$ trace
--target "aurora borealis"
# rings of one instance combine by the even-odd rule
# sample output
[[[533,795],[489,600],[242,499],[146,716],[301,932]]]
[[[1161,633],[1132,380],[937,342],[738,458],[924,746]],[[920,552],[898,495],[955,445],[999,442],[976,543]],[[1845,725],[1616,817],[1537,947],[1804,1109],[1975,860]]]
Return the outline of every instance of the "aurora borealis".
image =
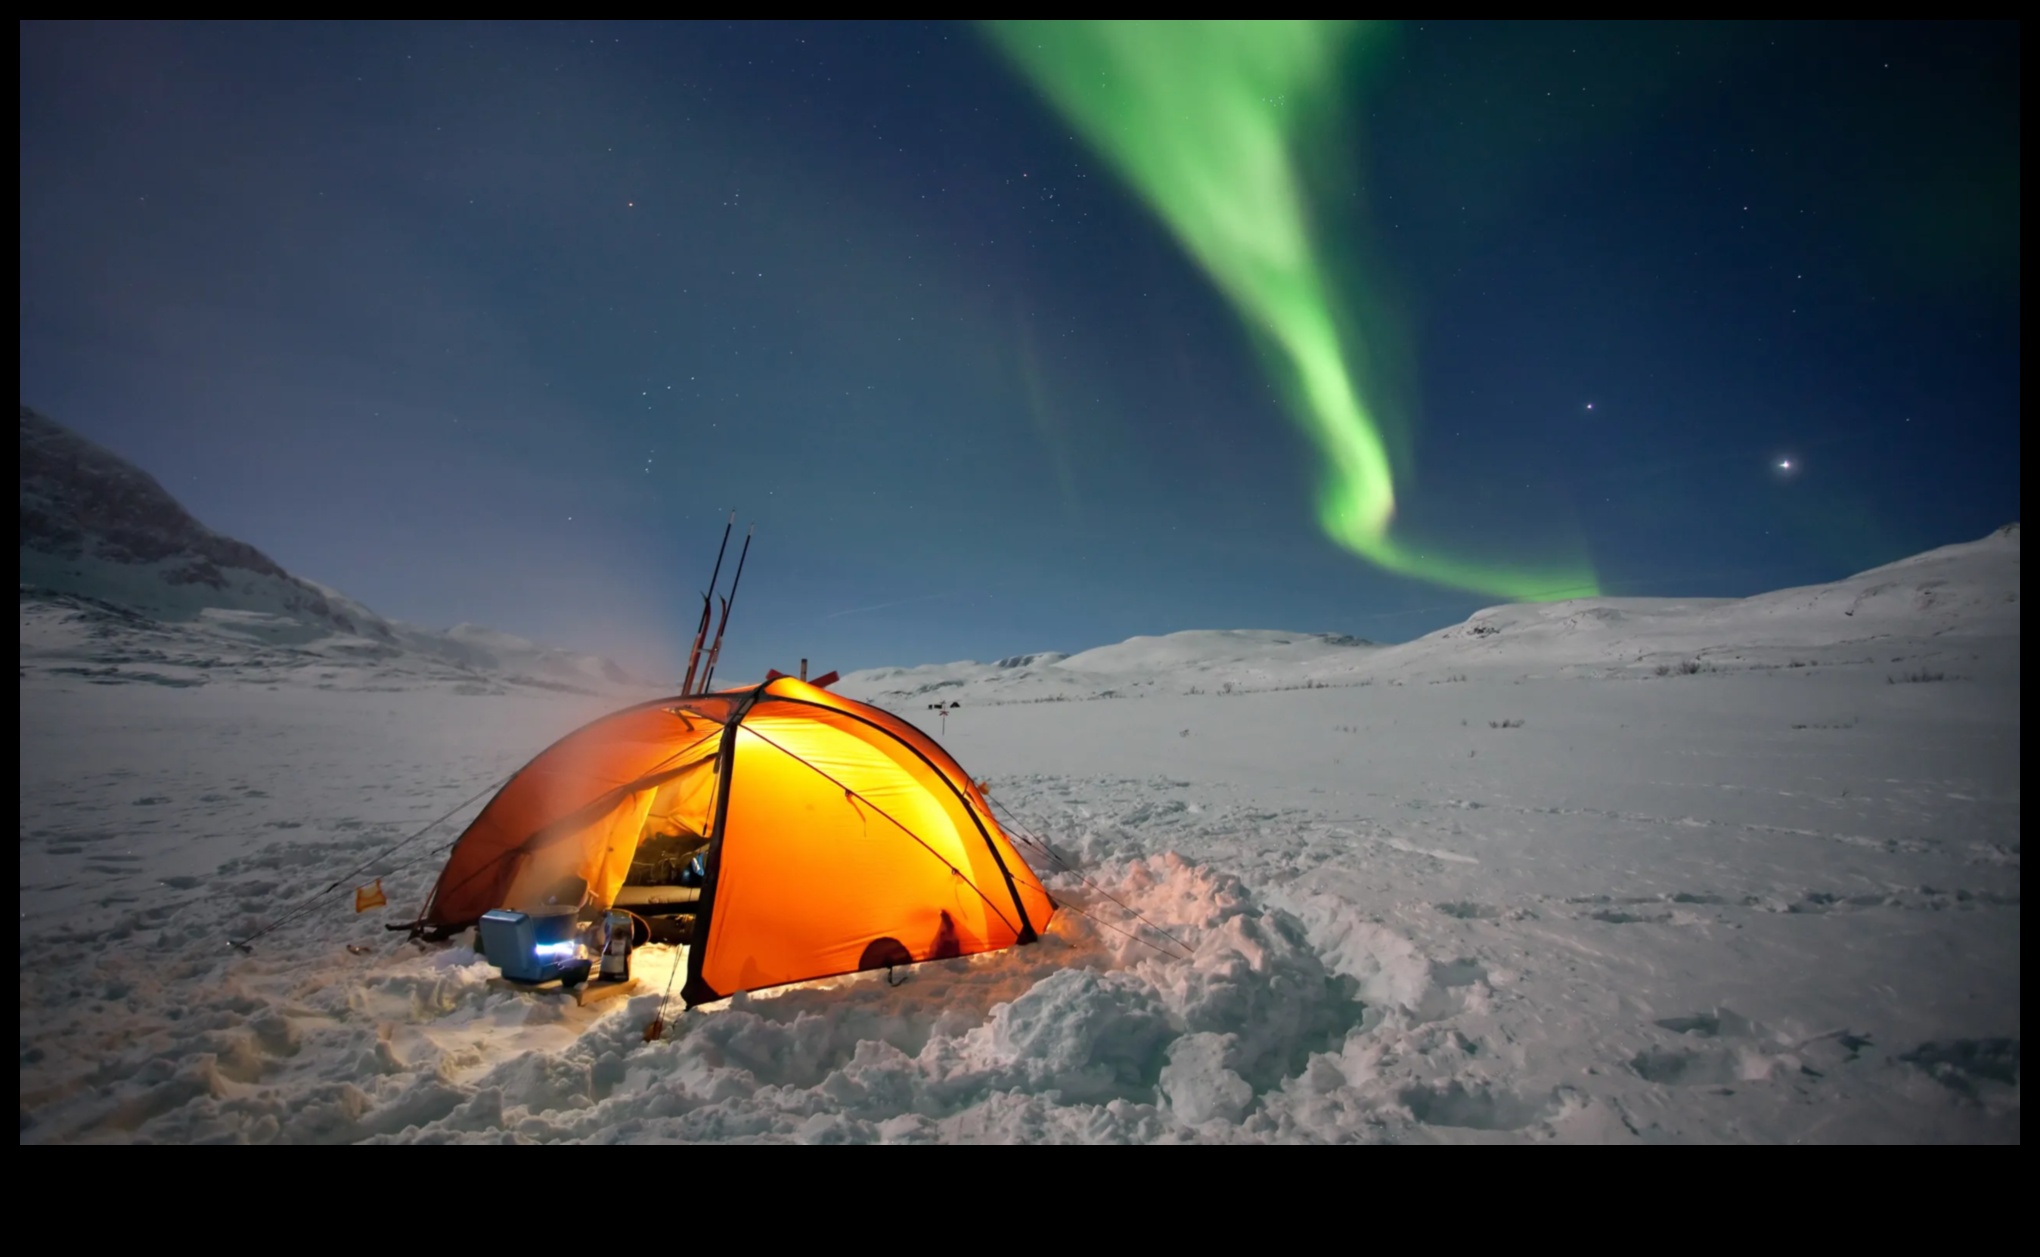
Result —
[[[1350,45],[1376,35],[1366,23],[1335,21],[1222,22],[1041,21],[995,23],[991,30],[1013,58],[1137,190],[1270,348],[1294,413],[1325,462],[1316,511],[1328,537],[1387,569],[1483,594],[1537,601],[1598,593],[1591,571],[1501,567],[1449,556],[1391,535],[1397,492],[1380,399],[1370,399],[1355,363],[1363,359],[1368,330],[1338,318],[1337,286],[1315,237],[1338,217],[1310,204],[1305,135],[1344,108],[1354,64]],[[1347,154],[1322,144],[1316,160],[1337,164]]]
[[[21,399],[150,470],[202,520],[390,616],[437,626],[468,621],[678,672],[725,513],[759,526],[725,672],[997,657],[1191,628],[1276,627],[1401,640],[1514,597],[1743,594],[1830,579],[1999,526],[2019,514],[2018,28],[1860,24],[951,25],[947,24],[27,24],[21,28]]]

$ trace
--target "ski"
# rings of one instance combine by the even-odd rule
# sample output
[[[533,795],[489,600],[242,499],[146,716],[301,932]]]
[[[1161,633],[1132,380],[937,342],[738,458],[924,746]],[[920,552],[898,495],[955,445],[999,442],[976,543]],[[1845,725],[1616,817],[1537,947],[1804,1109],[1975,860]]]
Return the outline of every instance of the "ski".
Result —
[[[720,650],[730,613],[744,567],[750,541],[755,531],[755,523],[747,531],[747,535],[740,553],[739,563],[734,575],[730,594],[722,600],[722,613],[713,644],[709,651],[702,684],[703,693],[708,691],[719,657]]]
[[[720,566],[726,553],[727,542],[734,523],[735,513],[734,509],[730,514],[712,575],[709,591],[703,594],[704,604],[699,624],[691,648],[682,689],[682,695],[693,693],[693,682],[697,666],[700,661],[711,617],[713,592],[719,577]]]

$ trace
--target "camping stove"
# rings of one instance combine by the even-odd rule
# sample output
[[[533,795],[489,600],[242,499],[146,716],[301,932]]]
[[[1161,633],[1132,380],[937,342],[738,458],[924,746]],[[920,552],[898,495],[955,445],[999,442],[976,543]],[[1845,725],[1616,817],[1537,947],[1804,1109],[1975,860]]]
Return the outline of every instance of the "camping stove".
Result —
[[[478,927],[483,954],[510,980],[525,983],[541,983],[558,978],[571,987],[586,979],[591,965],[583,955],[576,927],[577,909],[549,908],[529,913],[504,909],[491,910],[481,916]]]

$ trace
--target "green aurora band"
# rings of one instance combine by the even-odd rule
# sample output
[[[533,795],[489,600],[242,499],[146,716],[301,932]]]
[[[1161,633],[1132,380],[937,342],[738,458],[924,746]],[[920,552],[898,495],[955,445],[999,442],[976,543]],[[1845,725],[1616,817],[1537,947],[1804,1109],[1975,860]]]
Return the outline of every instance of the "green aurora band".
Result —
[[[990,35],[1053,105],[1115,166],[1214,281],[1282,370],[1292,412],[1327,460],[1316,508],[1321,526],[1336,543],[1393,572],[1483,594],[1530,601],[1595,595],[1597,583],[1586,563],[1539,571],[1450,557],[1389,535],[1396,504],[1393,465],[1378,412],[1368,405],[1342,340],[1338,305],[1313,240],[1299,157],[1307,120],[1331,115],[1351,51],[1373,24],[1309,21],[1205,22],[994,22]]]

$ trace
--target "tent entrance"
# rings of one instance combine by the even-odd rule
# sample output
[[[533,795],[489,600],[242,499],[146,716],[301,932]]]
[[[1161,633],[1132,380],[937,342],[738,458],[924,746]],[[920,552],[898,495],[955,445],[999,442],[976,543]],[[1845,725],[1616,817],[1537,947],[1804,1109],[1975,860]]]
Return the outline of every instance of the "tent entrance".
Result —
[[[571,813],[569,822],[540,830],[514,852],[503,906],[525,911],[578,904],[583,918],[592,922],[611,906],[628,909],[642,918],[694,914],[699,898],[699,878],[690,875],[690,867],[708,844],[717,776],[713,749],[702,755],[696,744],[696,758],[614,788],[606,796]]]
[[[612,905],[646,915],[692,914],[700,896],[699,878],[691,871],[696,856],[705,851],[708,840],[702,835],[679,828],[662,829],[648,820],[645,833],[641,835],[622,886],[617,889]]]
[[[657,786],[647,799],[628,858],[628,869],[609,897],[610,906],[626,909],[648,919],[658,917],[693,917],[701,896],[700,859],[708,847],[716,780],[715,761],[711,754]]]

